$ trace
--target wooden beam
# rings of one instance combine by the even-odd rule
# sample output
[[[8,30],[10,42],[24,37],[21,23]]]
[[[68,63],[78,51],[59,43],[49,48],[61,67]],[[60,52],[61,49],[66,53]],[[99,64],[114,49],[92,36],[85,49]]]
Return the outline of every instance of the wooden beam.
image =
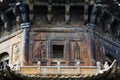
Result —
[[[69,1],[67,0],[66,3],[67,3],[65,7],[65,22],[68,23],[69,23],[69,18],[70,18],[69,14],[70,8]]]
[[[52,16],[51,11],[52,13],[52,9],[51,0],[49,0],[49,4],[47,5],[48,7],[48,14],[47,15],[48,23],[51,23]]]
[[[43,5],[45,6],[49,5],[49,2],[44,2],[34,1],[34,5]],[[76,3],[72,2],[69,1],[69,5],[71,6],[78,5],[84,5],[84,2],[74,2]],[[51,2],[51,5],[56,6],[64,6],[68,3],[58,3],[60,2],[57,3]]]
[[[88,12],[89,4],[88,0],[85,0],[84,9],[84,24],[86,24],[88,20]]]
[[[25,1],[29,6],[30,12],[29,17],[30,15],[30,20],[34,19],[33,18],[33,12],[34,0],[25,0]]]

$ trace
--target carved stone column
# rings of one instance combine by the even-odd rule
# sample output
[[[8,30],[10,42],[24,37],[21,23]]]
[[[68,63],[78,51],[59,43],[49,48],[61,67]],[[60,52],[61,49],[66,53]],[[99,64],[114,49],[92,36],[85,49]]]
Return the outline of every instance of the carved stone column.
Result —
[[[22,1],[17,1],[16,3],[15,10],[15,14],[17,14],[17,17],[21,17],[19,19],[21,30],[22,28],[22,45],[21,60],[21,66],[27,65],[28,63],[28,54],[29,50],[28,52],[29,48],[29,31],[30,21],[29,17],[30,19],[29,14],[30,11],[29,10],[29,6],[28,3],[29,5],[29,1],[21,2]],[[27,2],[28,4],[26,4]]]
[[[22,43],[23,48],[22,52],[23,51],[22,53],[23,55],[22,58],[23,56],[22,60],[21,65],[22,66],[27,64],[28,56],[28,45],[29,47],[28,42],[29,42],[28,39],[29,38],[28,35],[29,31],[28,31],[30,24],[31,23],[21,23],[20,25],[23,31],[22,37],[22,41],[23,45]]]
[[[66,40],[66,49],[65,53],[66,57],[66,65],[69,66],[69,61],[70,63],[69,58],[70,54],[69,49],[69,40]]]

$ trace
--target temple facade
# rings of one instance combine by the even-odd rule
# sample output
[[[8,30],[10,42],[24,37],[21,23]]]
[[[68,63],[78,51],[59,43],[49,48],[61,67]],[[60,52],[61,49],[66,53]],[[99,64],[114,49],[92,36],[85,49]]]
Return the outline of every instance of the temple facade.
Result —
[[[3,0],[3,2],[0,2],[0,17],[1,15],[0,22],[0,65],[2,70],[5,64],[9,65],[11,69],[19,71],[21,73],[31,75],[39,73],[44,75],[47,68],[52,68],[57,66],[57,73],[63,72],[71,70],[76,74],[86,75],[87,73],[92,74],[92,70],[95,73],[99,72],[98,69],[102,70],[106,67],[104,67],[105,61],[109,67],[116,59],[117,66],[120,66],[120,15],[119,10],[120,12],[119,2],[116,0],[109,0],[111,1],[103,0],[23,0],[25,1],[19,0],[14,0],[6,1],[8,0]],[[27,70],[33,70],[32,74]],[[56,68],[49,72],[54,72]],[[37,68],[34,67],[40,65],[38,66],[42,66]],[[78,66],[76,70],[74,66]],[[49,75],[54,73],[48,73]],[[42,68],[47,67],[44,69]],[[88,72],[85,71],[88,70]],[[69,73],[72,74],[72,72]],[[92,65],[92,69],[91,68]]]

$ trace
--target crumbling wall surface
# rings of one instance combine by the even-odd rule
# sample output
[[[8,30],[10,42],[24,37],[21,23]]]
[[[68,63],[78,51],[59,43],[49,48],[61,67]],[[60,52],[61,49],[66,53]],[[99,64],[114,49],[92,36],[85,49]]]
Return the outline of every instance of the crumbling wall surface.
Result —
[[[17,31],[9,35],[3,36],[5,37],[0,38],[0,55],[4,55],[4,53],[8,53],[9,56],[8,60],[9,58],[9,63],[16,64],[16,62],[21,60],[22,56],[22,35],[21,31]]]

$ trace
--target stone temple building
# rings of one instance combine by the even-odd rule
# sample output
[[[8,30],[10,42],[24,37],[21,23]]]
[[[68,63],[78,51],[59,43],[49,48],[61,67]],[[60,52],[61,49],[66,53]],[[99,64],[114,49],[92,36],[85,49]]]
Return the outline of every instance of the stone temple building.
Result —
[[[0,0],[0,67],[1,73],[9,67],[11,73],[13,70],[17,76],[18,72],[20,74],[28,76],[35,76],[43,78],[65,78],[66,76],[70,78],[85,78],[85,80],[93,80],[97,79],[101,80],[105,79],[107,80],[111,79],[114,80],[120,79],[119,75],[120,71],[119,69],[120,63],[120,4],[119,0]],[[10,75],[3,78],[7,77],[13,79]]]

